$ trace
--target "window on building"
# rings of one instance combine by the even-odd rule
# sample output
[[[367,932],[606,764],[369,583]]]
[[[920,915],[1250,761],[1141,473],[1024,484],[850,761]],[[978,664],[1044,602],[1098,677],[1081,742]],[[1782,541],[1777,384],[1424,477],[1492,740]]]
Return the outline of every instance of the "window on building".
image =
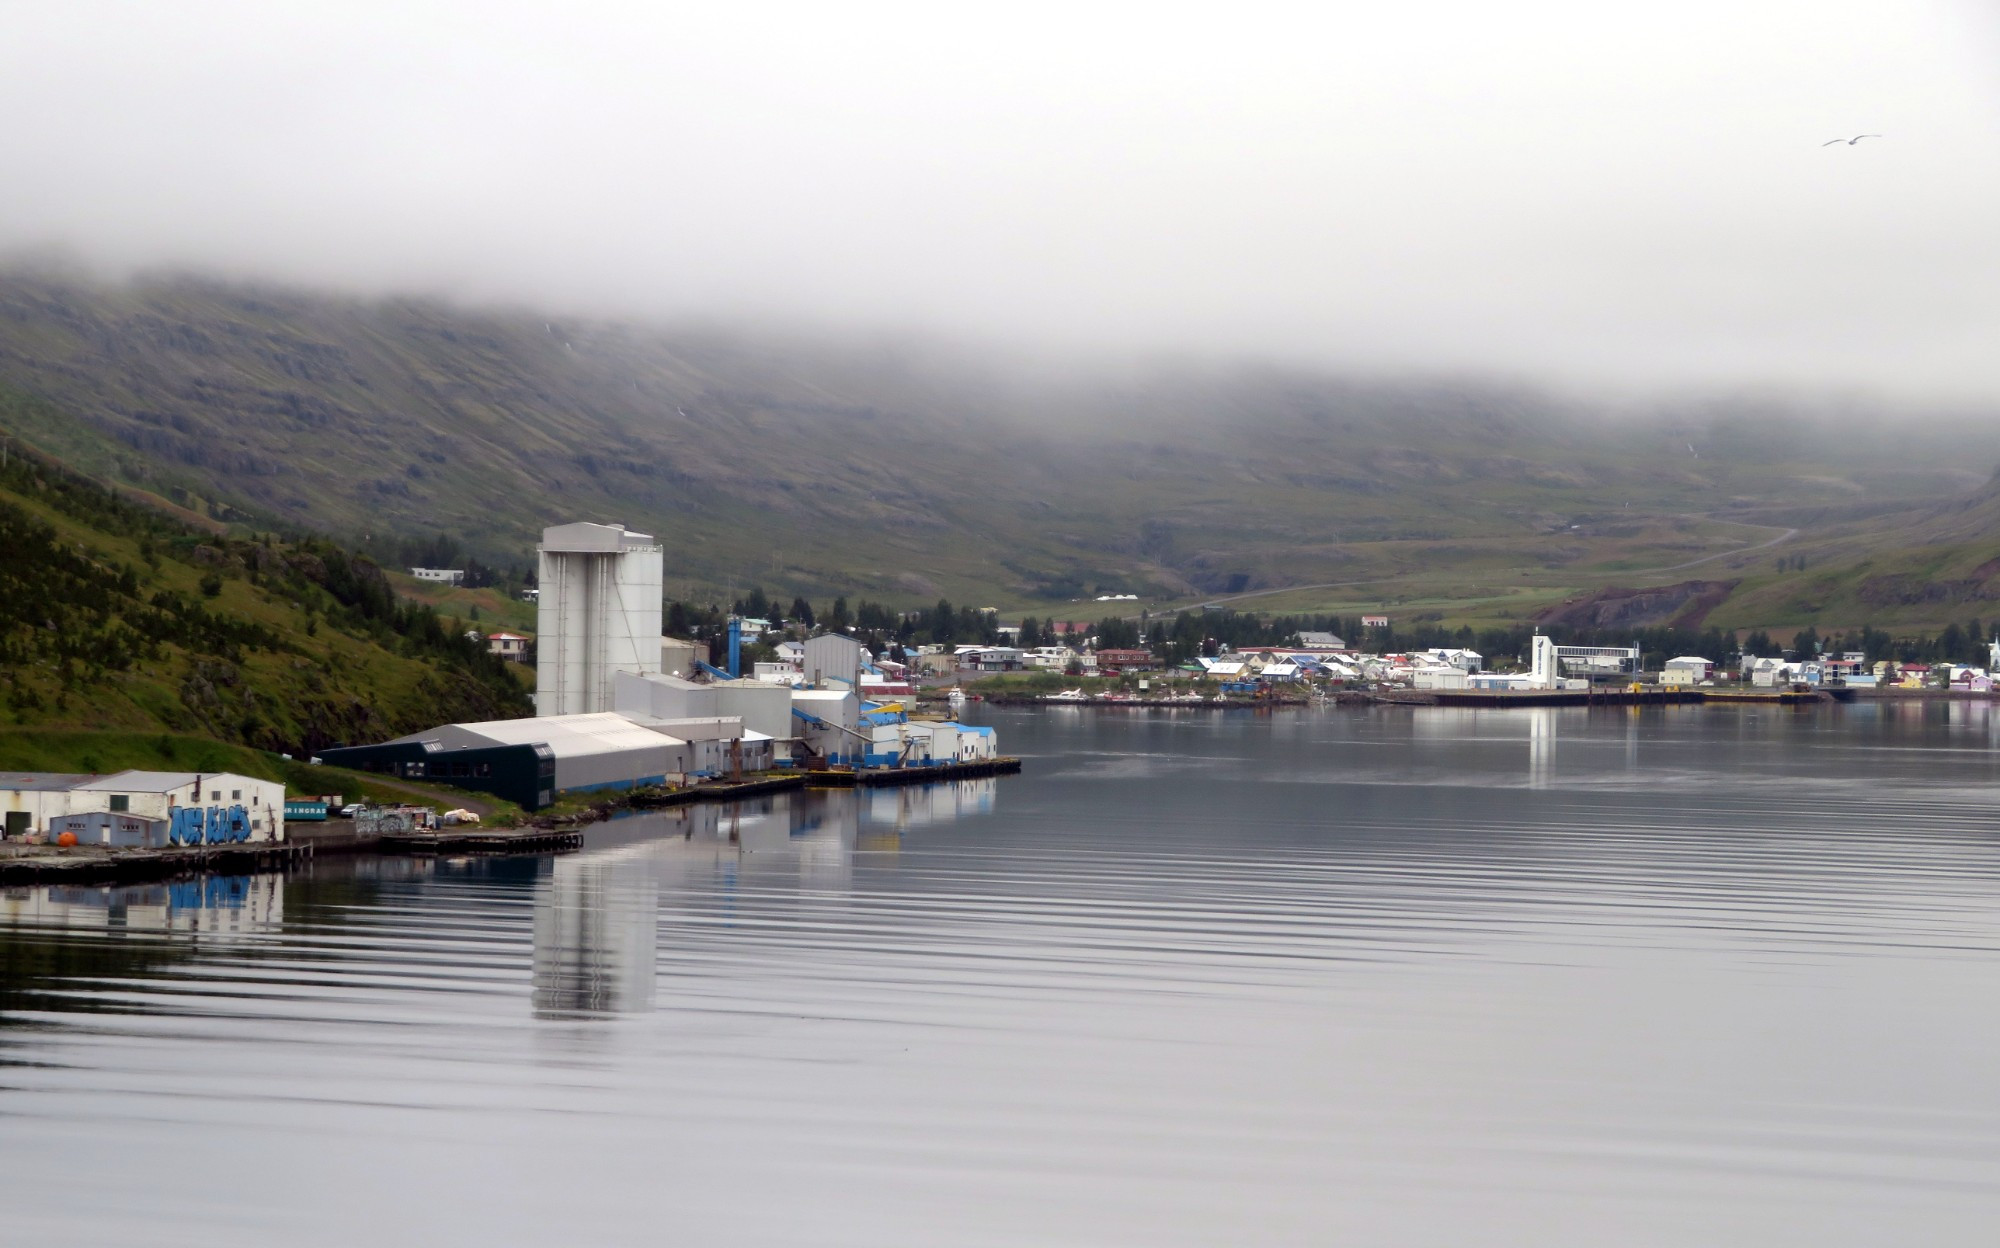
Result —
[[[210,802],[217,802],[221,800],[221,795],[219,790],[210,792]]]
[[[239,789],[231,790],[231,801],[240,801],[243,792]]]
[[[114,812],[129,812],[129,795],[119,794],[112,794],[109,799],[109,811]]]

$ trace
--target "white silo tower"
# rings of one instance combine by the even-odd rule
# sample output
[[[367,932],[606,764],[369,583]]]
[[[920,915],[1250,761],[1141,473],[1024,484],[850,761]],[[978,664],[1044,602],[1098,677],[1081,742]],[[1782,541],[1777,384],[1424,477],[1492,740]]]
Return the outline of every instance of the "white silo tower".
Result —
[[[628,531],[623,526],[580,522],[546,528],[539,551],[539,592],[536,707],[538,716],[614,710],[614,675],[621,671],[656,675],[660,670],[662,607],[662,547],[649,535]]]

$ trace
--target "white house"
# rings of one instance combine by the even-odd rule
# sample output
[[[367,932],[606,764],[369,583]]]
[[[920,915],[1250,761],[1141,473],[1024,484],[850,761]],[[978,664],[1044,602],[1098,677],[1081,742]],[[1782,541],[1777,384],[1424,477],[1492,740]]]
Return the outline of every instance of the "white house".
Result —
[[[1483,657],[1480,653],[1467,649],[1445,648],[1435,648],[1424,652],[1418,657],[1436,665],[1451,667],[1463,672],[1476,672],[1483,669]]]
[[[511,661],[519,661],[525,657],[525,648],[528,640],[525,636],[506,632],[495,632],[486,635],[485,640],[490,653]]]
[[[410,567],[409,574],[416,579],[429,582],[453,585],[462,584],[466,573],[461,569],[442,569],[419,567]]]
[[[1713,679],[1714,662],[1700,656],[1681,656],[1669,660],[1663,665],[1659,683],[1665,686],[1698,684]]]

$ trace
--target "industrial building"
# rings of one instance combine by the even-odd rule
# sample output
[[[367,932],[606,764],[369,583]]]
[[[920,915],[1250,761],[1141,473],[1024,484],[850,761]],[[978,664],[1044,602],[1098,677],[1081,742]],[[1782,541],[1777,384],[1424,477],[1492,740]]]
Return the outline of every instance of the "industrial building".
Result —
[[[870,664],[870,654],[859,640],[839,633],[829,632],[808,639],[802,644],[802,675],[806,684],[823,688],[831,681],[851,690],[859,690],[862,669]]]
[[[662,654],[662,547],[649,535],[628,531],[622,525],[579,522],[546,528],[539,548],[536,710],[542,716],[588,714],[613,710],[615,673],[659,673]]]
[[[323,762],[494,793],[531,810],[548,805],[560,794],[676,783],[791,764],[845,767],[934,765],[989,759],[994,754],[991,730],[910,722],[903,707],[863,701],[864,672],[879,679],[877,687],[910,691],[901,671],[885,674],[859,640],[834,632],[799,643],[801,676],[811,689],[733,678],[745,620],[731,620],[729,676],[705,664],[701,646],[661,635],[663,549],[652,537],[612,524],[580,522],[545,528],[539,551],[536,718],[447,725],[373,745],[323,750]],[[716,680],[689,680],[700,671]]]
[[[861,704],[857,695],[849,689],[789,690],[802,761],[837,766],[849,766],[861,763],[873,739],[860,729]]]
[[[663,636],[660,640],[661,656],[658,671],[664,674],[679,677],[690,677],[697,672],[697,656],[706,656],[706,647],[692,641]]]
[[[413,779],[430,780],[493,794],[531,810],[551,804],[559,794],[629,789],[742,770],[759,770],[773,765],[771,736],[745,731],[741,719],[720,717],[659,718],[602,712],[444,725],[382,743],[322,751],[324,763]]]
[[[614,683],[614,709],[621,714],[637,718],[665,721],[709,717],[732,717],[740,720],[746,731],[784,741],[793,736],[792,689],[757,680],[725,680],[704,684],[665,674],[618,673]]]
[[[121,846],[154,846],[283,840],[285,795],[282,783],[227,773],[162,772],[130,770],[107,775],[40,773],[0,773],[0,806],[7,838],[37,831],[54,836],[70,831],[80,842]]]

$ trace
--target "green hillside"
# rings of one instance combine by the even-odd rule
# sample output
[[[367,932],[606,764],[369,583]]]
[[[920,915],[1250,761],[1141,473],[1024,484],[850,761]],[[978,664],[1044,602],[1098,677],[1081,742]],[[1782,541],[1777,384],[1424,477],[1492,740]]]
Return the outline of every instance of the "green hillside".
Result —
[[[1604,586],[1724,578],[1744,583],[1717,618],[1801,609],[1778,557],[1809,546],[1820,565],[1879,545],[1868,519],[1889,517],[1927,544],[1909,513],[1976,490],[2000,455],[2000,421],[1937,427],[1864,411],[1836,425],[1771,403],[1746,401],[1614,415],[1517,387],[1417,381],[1361,381],[1270,366],[1207,368],[1184,363],[1056,368],[936,347],[598,323],[409,300],[365,301],[169,278],[114,287],[19,272],[0,276],[0,427],[93,472],[242,533],[278,527],[335,534],[351,546],[441,535],[486,562],[523,567],[543,524],[577,518],[621,521],[663,536],[670,598],[724,599],[757,584],[780,598],[858,595],[902,607],[949,599],[1042,616],[1083,612],[1098,593],[1135,592],[1146,610],[1224,599],[1271,610],[1355,612],[1380,608],[1500,623]],[[1956,540],[1976,545],[1998,532],[1982,512]],[[520,626],[520,609],[489,601],[498,619]]]
[[[227,537],[168,515],[14,448],[0,472],[0,715],[13,727],[189,737],[303,755],[335,742],[374,739],[447,720],[530,713],[520,682],[446,617],[397,599],[380,570],[330,541]]]

